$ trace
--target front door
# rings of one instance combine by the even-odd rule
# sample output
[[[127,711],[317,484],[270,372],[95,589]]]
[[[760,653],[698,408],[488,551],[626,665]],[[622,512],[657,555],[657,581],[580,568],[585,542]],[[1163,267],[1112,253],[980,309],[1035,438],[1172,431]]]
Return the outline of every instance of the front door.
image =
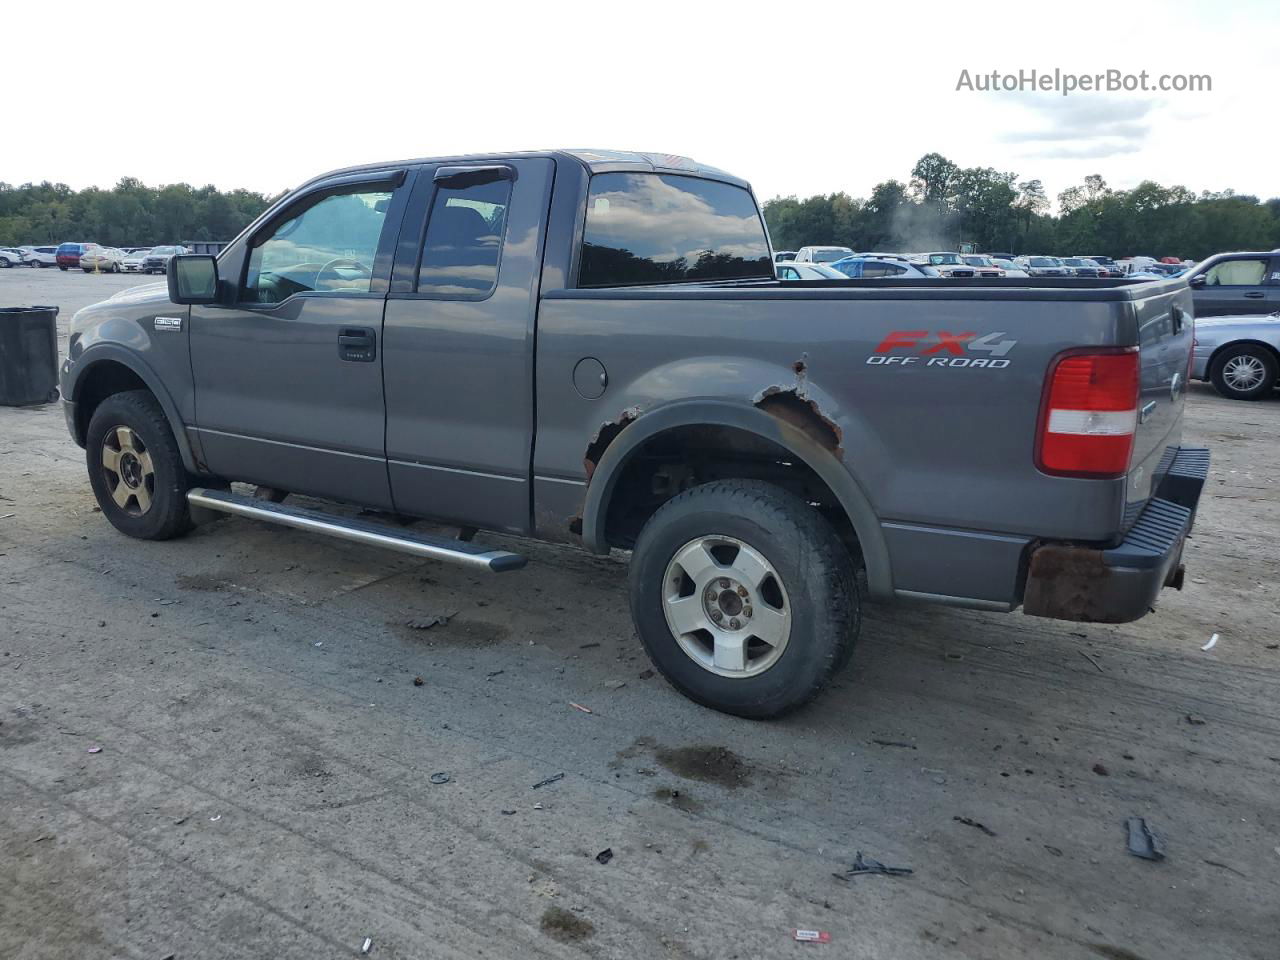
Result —
[[[205,459],[214,474],[298,492],[379,507],[391,507],[384,446],[383,313],[394,245],[409,187],[403,169],[317,185],[270,220],[249,240],[243,256],[233,259],[239,276],[220,278],[238,284],[234,304],[191,307],[191,353],[196,402],[195,422]]]
[[[544,158],[526,158],[493,163],[478,162],[422,169],[406,214],[385,318],[386,451],[394,505],[399,512],[518,533],[530,531],[530,475],[533,429],[533,342],[546,210],[555,162]]]
[[[1193,295],[1196,315],[1204,317],[1240,314],[1257,314],[1269,312],[1266,286],[1271,258],[1264,256],[1231,258],[1217,262],[1203,274],[1203,285],[1196,287]]]

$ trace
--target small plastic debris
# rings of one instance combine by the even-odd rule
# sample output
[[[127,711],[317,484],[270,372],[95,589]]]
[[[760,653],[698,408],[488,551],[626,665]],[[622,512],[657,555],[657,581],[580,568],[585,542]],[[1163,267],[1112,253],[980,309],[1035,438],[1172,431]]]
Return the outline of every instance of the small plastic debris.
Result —
[[[562,772],[535,783],[531,789],[538,789],[561,780],[565,777],[565,773]]]
[[[323,641],[318,641],[313,644],[313,646],[318,648],[319,647],[323,646]]]
[[[543,810],[544,808],[543,804],[540,801],[534,804],[532,809],[537,810]]]
[[[803,942],[824,943],[830,943],[831,939],[830,933],[826,931],[799,929],[793,929],[792,934],[795,941]]]
[[[495,677],[502,675],[505,671],[501,669],[487,672],[486,679],[491,680]]]
[[[426,630],[438,625],[441,626],[447,625],[456,612],[447,614],[437,614],[419,618],[414,618],[406,621],[405,625],[411,629],[418,630]]]
[[[1109,776],[1109,771],[1102,763],[1095,763],[1092,768],[1092,772],[1100,776]]]
[[[569,705],[574,708],[584,713],[588,714],[592,714],[594,712],[589,708],[574,702],[570,702]]]
[[[515,815],[517,811],[513,809],[504,809],[500,811],[502,815],[506,816],[510,816]]]
[[[992,830],[984,824],[969,817],[968,816],[953,816],[954,821],[976,828],[985,834],[991,837],[997,836],[996,832]]]
[[[590,649],[597,648],[601,646],[601,642],[589,642],[587,643],[580,644],[580,649]]]
[[[605,681],[603,685],[605,689],[612,690],[618,690],[626,685],[626,681],[614,679],[616,680],[611,680]]]
[[[896,876],[904,876],[913,874],[913,868],[889,866],[871,858],[865,857],[861,851],[857,851],[854,862],[849,870],[845,873],[836,873],[832,876],[842,880],[849,880],[856,876],[870,874],[880,874]]]
[[[435,772],[430,775],[429,779],[432,784],[444,784],[450,782],[451,778],[449,774],[445,772]]]
[[[1083,651],[1078,651],[1080,655],[1089,661],[1100,673],[1104,672],[1102,667],[1094,657]]]
[[[222,815],[218,814],[209,818],[209,821],[214,823],[218,822],[222,819]]]
[[[86,753],[92,754],[96,754],[102,751],[102,747],[94,745],[88,748]]]
[[[363,942],[361,949],[361,954],[369,954],[372,947],[373,942],[370,937],[366,937]]]
[[[917,749],[916,745],[909,742],[873,738],[871,742],[876,745],[911,749]]]
[[[1205,725],[1207,721],[1203,717],[1193,714],[1188,714],[1185,719],[1188,724],[1193,725]]]
[[[1215,633],[1209,638],[1208,642],[1201,647],[1201,651],[1208,651],[1215,647],[1219,639],[1219,633]]]
[[[614,855],[611,848],[606,848],[597,854],[595,858],[597,862],[603,865],[608,863],[612,860]]]
[[[180,826],[186,823],[189,818],[185,816],[184,817],[173,819],[173,825]]]
[[[415,676],[412,681],[414,686],[422,686],[424,683],[424,679],[420,676]]]
[[[1165,856],[1162,841],[1150,828],[1143,817],[1128,817],[1127,822],[1127,829],[1128,833],[1127,846],[1129,853],[1140,858],[1155,861],[1163,860]]]

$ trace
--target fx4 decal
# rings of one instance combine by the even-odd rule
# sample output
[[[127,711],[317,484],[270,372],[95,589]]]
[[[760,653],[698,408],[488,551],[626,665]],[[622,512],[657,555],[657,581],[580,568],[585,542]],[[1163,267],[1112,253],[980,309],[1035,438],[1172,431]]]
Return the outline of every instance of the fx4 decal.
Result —
[[[886,335],[865,362],[872,365],[897,365],[920,364],[927,366],[960,367],[996,369],[1008,367],[1011,361],[1007,356],[1017,344],[1017,340],[1005,339],[1004,331],[987,333],[981,336],[974,332],[962,332],[914,330],[910,331],[892,331]]]

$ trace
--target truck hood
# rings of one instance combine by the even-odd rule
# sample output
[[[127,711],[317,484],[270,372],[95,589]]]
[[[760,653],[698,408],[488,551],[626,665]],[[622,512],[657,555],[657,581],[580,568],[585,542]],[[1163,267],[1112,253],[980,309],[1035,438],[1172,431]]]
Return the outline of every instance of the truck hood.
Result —
[[[108,298],[112,301],[133,302],[149,301],[157,299],[157,295],[164,299],[168,299],[168,292],[167,281],[148,283],[125,289]]]

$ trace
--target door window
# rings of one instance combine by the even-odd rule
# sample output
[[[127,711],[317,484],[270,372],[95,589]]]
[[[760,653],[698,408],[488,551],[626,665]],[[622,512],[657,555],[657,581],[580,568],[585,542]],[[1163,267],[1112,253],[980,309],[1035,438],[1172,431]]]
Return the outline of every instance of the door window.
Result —
[[[480,300],[488,297],[496,286],[501,252],[512,188],[511,179],[501,179],[483,183],[452,187],[442,184],[437,188],[428,220],[417,278],[417,292],[452,299]]]
[[[1236,259],[1224,261],[1215,265],[1206,273],[1205,286],[1254,286],[1262,283],[1266,273],[1267,259]]]
[[[350,191],[320,194],[302,199],[286,219],[253,240],[241,299],[248,302],[278,303],[298,293],[361,294],[370,292],[375,258],[392,192],[357,188]]]

